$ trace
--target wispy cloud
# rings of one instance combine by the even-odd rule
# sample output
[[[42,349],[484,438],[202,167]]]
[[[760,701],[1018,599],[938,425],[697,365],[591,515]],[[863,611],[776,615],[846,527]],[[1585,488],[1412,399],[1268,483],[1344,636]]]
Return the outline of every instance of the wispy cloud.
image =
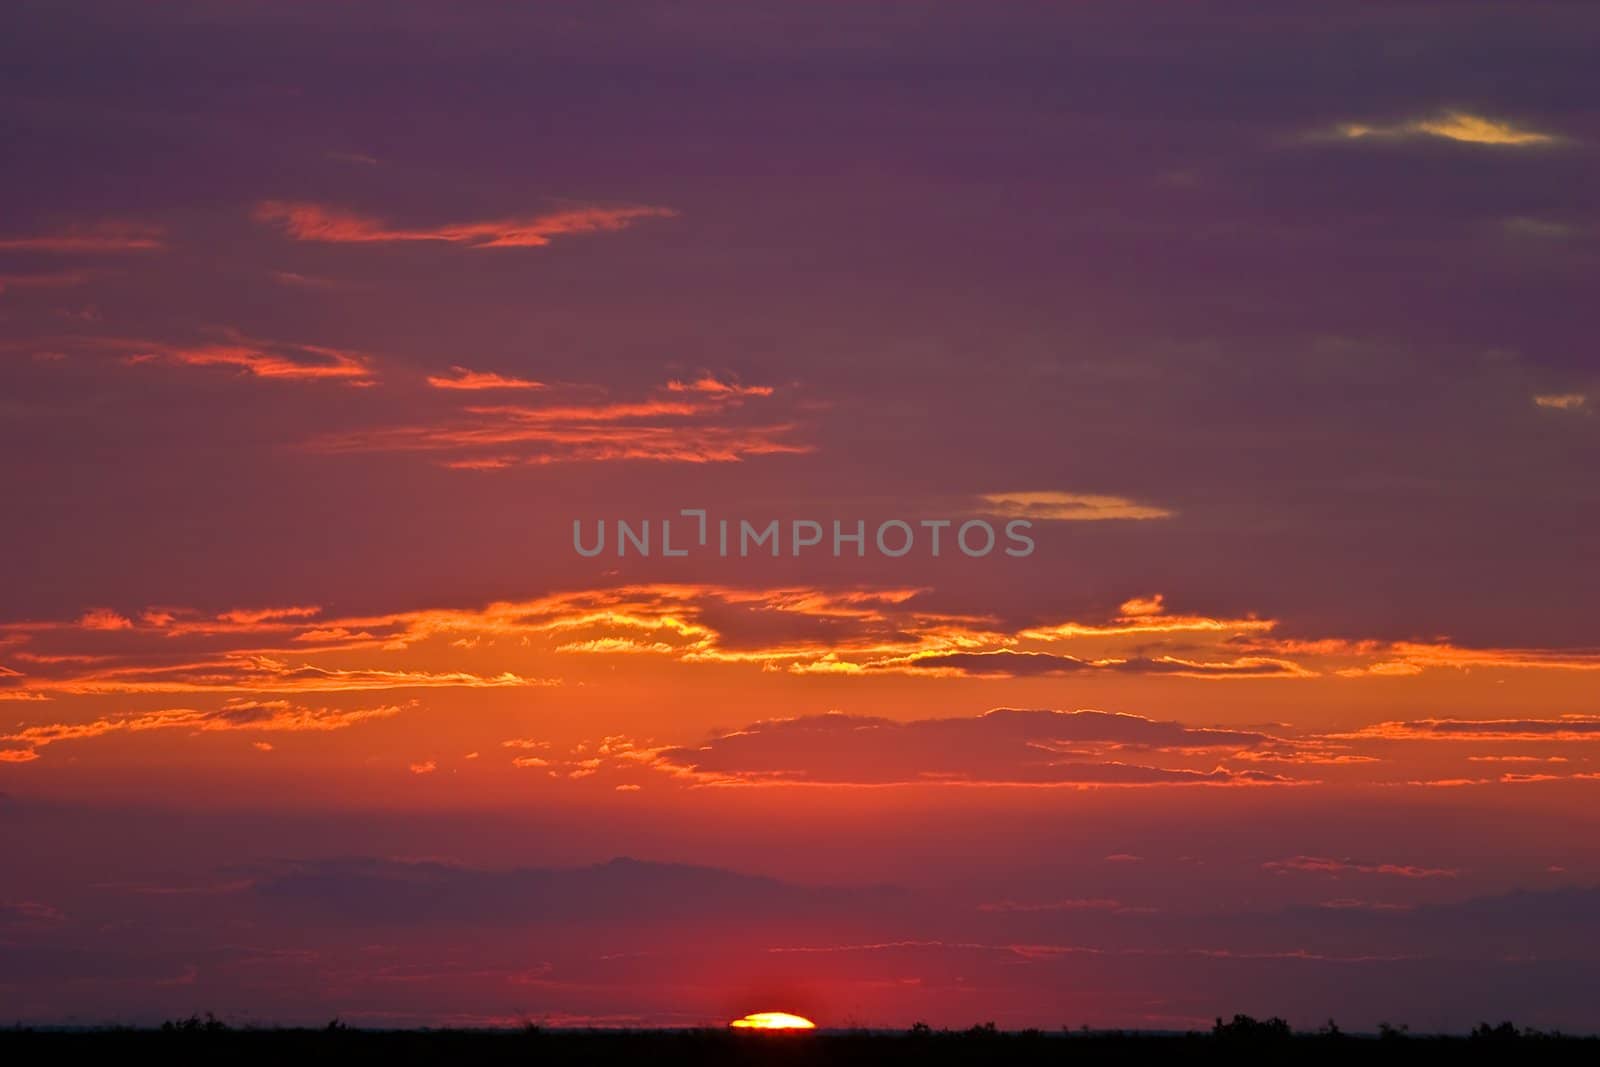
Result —
[[[1583,393],[1563,393],[1561,394],[1539,394],[1534,396],[1534,402],[1537,407],[1554,410],[1570,412],[1586,411],[1588,407],[1588,396]]]
[[[1173,656],[1089,659],[1040,652],[1000,649],[988,652],[960,652],[913,656],[902,661],[888,660],[874,665],[881,669],[910,668],[971,676],[1020,677],[1103,672],[1177,676],[1192,678],[1242,678],[1305,677],[1313,674],[1286,660],[1251,657],[1207,661]]]
[[[269,275],[280,284],[297,288],[328,291],[352,288],[359,284],[345,280],[281,270],[272,270]]]
[[[392,226],[383,220],[312,202],[264,201],[255,206],[253,217],[260,222],[275,225],[295,240],[334,243],[442,242],[480,249],[545,246],[555,237],[622,230],[643,219],[675,217],[677,212],[669,208],[645,205],[578,205],[545,213],[482,221],[409,228]]]
[[[130,619],[112,610],[104,608],[95,608],[86,612],[79,618],[78,623],[81,627],[91,630],[118,630],[131,628],[133,624]]]
[[[332,381],[355,386],[372,385],[376,378],[372,357],[356,351],[311,344],[254,339],[234,331],[225,331],[224,339],[216,342],[187,345],[162,342],[116,341],[100,342],[101,346],[121,350],[123,361],[131,365],[150,364],[233,369],[244,376],[267,380],[288,381]]]
[[[506,671],[495,674],[480,674],[464,670],[439,671],[326,667],[304,662],[298,663],[245,653],[187,663],[148,664],[93,670],[62,679],[30,678],[28,683],[32,691],[53,694],[88,696],[159,694],[239,693],[243,694],[330,693],[435,688],[516,688],[555,684],[548,680],[528,677]]]
[[[0,249],[66,253],[113,253],[156,250],[164,247],[165,232],[162,227],[143,223],[111,221],[88,225],[71,227],[45,234],[0,238]]]
[[[363,722],[395,716],[403,709],[398,705],[345,709],[315,708],[294,705],[286,701],[240,700],[229,701],[214,709],[174,708],[102,718],[80,723],[48,723],[33,725],[0,736],[0,742],[20,747],[7,750],[24,754],[12,759],[33,760],[40,749],[56,743],[89,739],[114,734],[176,729],[199,733],[218,731],[321,732],[343,729]]]
[[[1600,742],[1600,715],[1568,715],[1555,718],[1486,719],[1482,720],[1432,719],[1381,722],[1350,732],[1331,736],[1354,740],[1399,740],[1501,742]]]
[[[1579,231],[1573,226],[1563,222],[1528,216],[1510,216],[1499,221],[1503,234],[1513,237],[1546,240],[1559,240],[1574,236]]]
[[[285,607],[275,607],[251,609],[233,609],[216,615],[219,621],[241,627],[248,627],[259,623],[308,618],[320,614],[321,608],[314,605],[296,605]]]
[[[1053,912],[1101,911],[1113,913],[1138,913],[1150,910],[1145,908],[1129,907],[1118,900],[1109,898],[1069,898],[1037,903],[1026,903],[1007,900],[980,904],[977,909],[982,912],[1026,914],[1030,913]]]
[[[1049,491],[1031,491],[983,494],[980,498],[985,504],[985,513],[1047,521],[1143,520],[1170,518],[1174,513],[1165,508],[1137,503],[1124,497]]]
[[[433,454],[442,465],[458,469],[483,471],[560,462],[635,460],[692,463],[736,462],[752,456],[809,452],[812,446],[792,439],[797,423],[787,420],[755,419],[744,409],[747,399],[770,400],[771,390],[673,392],[667,388],[641,398],[574,402],[475,404],[428,422],[319,436],[307,444],[312,450],[329,453],[385,452]],[[541,387],[540,383],[512,384],[520,381],[458,369],[456,378],[429,378],[435,388],[471,393],[511,388],[527,390]]]
[[[705,375],[689,381],[672,380],[667,383],[666,388],[669,392],[710,394],[716,396],[741,396],[764,397],[772,395],[774,389],[769,386],[748,386],[722,380],[714,376]]]
[[[1454,878],[1460,874],[1459,870],[1444,868],[1433,868],[1407,864],[1361,862],[1352,860],[1302,855],[1265,863],[1263,869],[1280,873],[1288,872],[1318,873],[1336,876],[1347,874],[1384,875],[1413,879]]]
[[[513,389],[517,390],[544,389],[543,383],[533,380],[504,375],[494,372],[475,371],[461,366],[452,366],[450,375],[429,375],[426,380],[429,386],[437,389],[469,391]]]
[[[54,272],[0,274],[0,294],[10,289],[33,289],[64,288],[83,285],[92,277],[87,271],[58,271]]]
[[[1466,144],[1500,147],[1528,147],[1547,146],[1560,142],[1560,137],[1503,120],[1494,119],[1462,111],[1448,111],[1438,115],[1385,123],[1349,122],[1337,125],[1333,136],[1348,140],[1399,140],[1431,138]]]

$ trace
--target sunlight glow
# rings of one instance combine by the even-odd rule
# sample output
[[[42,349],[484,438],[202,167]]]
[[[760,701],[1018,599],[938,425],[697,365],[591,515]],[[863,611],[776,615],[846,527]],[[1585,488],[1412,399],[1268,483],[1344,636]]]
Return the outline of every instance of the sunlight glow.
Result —
[[[803,1017],[783,1012],[760,1012],[751,1014],[731,1022],[729,1027],[738,1029],[775,1030],[810,1030],[815,1028],[815,1023]]]

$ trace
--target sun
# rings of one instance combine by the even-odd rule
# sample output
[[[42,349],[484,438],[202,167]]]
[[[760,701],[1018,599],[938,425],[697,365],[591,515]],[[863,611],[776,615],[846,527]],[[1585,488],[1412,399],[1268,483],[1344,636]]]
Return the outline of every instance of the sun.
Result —
[[[729,1026],[736,1029],[771,1030],[808,1030],[815,1029],[815,1023],[804,1017],[784,1012],[757,1012],[732,1021]]]

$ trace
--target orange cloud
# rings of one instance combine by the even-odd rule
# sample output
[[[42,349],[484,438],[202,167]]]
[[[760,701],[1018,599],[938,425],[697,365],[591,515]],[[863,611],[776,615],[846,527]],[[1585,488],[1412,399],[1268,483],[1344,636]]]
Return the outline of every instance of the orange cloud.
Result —
[[[1565,742],[1600,741],[1600,716],[1570,715],[1551,719],[1498,719],[1484,720],[1428,719],[1377,723],[1352,732],[1329,736],[1357,740],[1418,740],[1496,742]]]
[[[985,652],[932,653],[881,661],[868,665],[868,669],[917,670],[974,676],[1017,677],[1098,672],[1119,673],[1162,674],[1193,678],[1277,678],[1310,677],[1315,675],[1287,660],[1244,657],[1221,661],[1201,661],[1170,656],[1121,658],[1090,660],[1042,652],[999,649]]]
[[[1044,641],[1055,641],[1077,638],[1096,638],[1167,634],[1201,634],[1205,633],[1239,635],[1269,632],[1277,626],[1276,621],[1248,616],[1241,618],[1219,618],[1204,616],[1166,614],[1163,598],[1158,594],[1148,599],[1135,599],[1124,603],[1119,610],[1123,613],[1104,623],[1085,623],[1073,621],[1024,629],[1019,636]]]
[[[97,608],[89,611],[79,618],[78,625],[86,629],[95,630],[115,630],[128,629],[133,625],[131,620],[109,609]]]
[[[560,462],[634,460],[696,463],[735,462],[751,456],[810,452],[811,446],[788,439],[797,426],[792,422],[750,421],[739,416],[746,397],[767,397],[770,390],[659,395],[639,399],[584,403],[474,405],[436,422],[325,435],[308,443],[312,450],[329,453],[387,452],[437,454],[446,467],[474,470],[496,470],[511,466]],[[449,386],[443,388],[503,388],[499,385]],[[437,388],[442,379],[429,379]]]
[[[1535,395],[1534,399],[1535,405],[1541,408],[1565,411],[1586,411],[1588,406],[1588,396],[1583,393],[1564,393],[1562,394],[1543,394]]]
[[[289,606],[291,607],[254,609],[237,609],[219,614],[217,618],[222,621],[242,626],[251,626],[262,622],[301,619],[319,614],[321,610],[318,606]]]
[[[330,693],[422,688],[482,688],[525,687],[556,684],[548,680],[525,677],[508,671],[493,675],[481,675],[466,671],[438,671],[325,668],[306,663],[296,665],[262,656],[235,655],[216,660],[165,666],[129,667],[96,671],[59,681],[37,679],[31,687],[37,691],[70,695],[163,694],[219,692],[254,693]]]
[[[1123,602],[1118,608],[1123,618],[1134,618],[1160,615],[1165,612],[1164,596],[1158,593],[1145,598],[1135,597]]]
[[[1473,145],[1525,148],[1547,146],[1558,143],[1561,137],[1523,127],[1509,121],[1493,119],[1461,111],[1448,111],[1439,115],[1390,123],[1370,123],[1352,122],[1339,125],[1335,131],[1337,137],[1349,140],[1403,140],[1431,138]]]
[[[1473,648],[1458,646],[1446,642],[1434,643],[1395,642],[1389,650],[1401,662],[1420,667],[1439,667],[1461,669],[1477,667],[1519,669],[1571,670],[1586,671],[1600,670],[1600,650],[1587,649],[1557,650],[1503,648]]]
[[[268,380],[299,381],[334,380],[357,386],[372,385],[375,379],[371,358],[363,353],[309,344],[254,340],[229,330],[226,341],[194,345],[176,345],[159,342],[111,342],[106,346],[123,349],[123,361],[131,365],[161,363],[184,366],[232,368],[247,376]]]
[[[692,381],[671,380],[666,384],[667,391],[697,393],[725,396],[752,396],[763,397],[772,395],[773,389],[769,386],[746,386],[722,381],[710,375],[706,375]]]
[[[375,243],[436,241],[476,248],[540,247],[559,236],[623,230],[640,219],[675,217],[677,212],[667,208],[642,205],[605,206],[582,205],[538,215],[410,229],[392,227],[381,220],[314,203],[304,202],[265,201],[257,205],[252,216],[259,222],[276,225],[295,240],[337,243]]]
[[[158,250],[164,246],[164,231],[162,227],[134,222],[118,222],[114,221],[70,228],[49,234],[23,237],[0,238],[0,249],[69,253],[91,253]]]
[[[473,371],[460,366],[452,366],[452,376],[430,375],[426,380],[429,385],[437,389],[471,391],[509,389],[542,389],[545,385],[537,381],[507,376],[492,372]]]
[[[1123,497],[1050,491],[1031,491],[983,494],[980,498],[984,503],[984,513],[1043,521],[1086,521],[1163,519],[1172,517],[1174,513],[1164,508],[1136,503]]]
[[[293,705],[286,701],[231,700],[214,709],[174,708],[98,719],[79,723],[49,723],[32,725],[0,737],[0,742],[25,747],[0,751],[0,759],[23,760],[37,759],[38,749],[60,742],[89,739],[116,733],[176,729],[198,732],[225,731],[320,732],[343,729],[367,721],[395,716],[402,710],[398,705],[350,709],[313,708]],[[6,751],[24,753],[7,758]]]

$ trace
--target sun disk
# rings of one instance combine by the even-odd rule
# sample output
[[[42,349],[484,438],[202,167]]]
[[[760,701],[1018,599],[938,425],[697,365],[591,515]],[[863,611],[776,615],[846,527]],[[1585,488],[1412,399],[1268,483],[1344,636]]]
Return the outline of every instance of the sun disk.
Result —
[[[815,1029],[815,1024],[810,1020],[800,1016],[783,1012],[758,1012],[736,1019],[729,1024],[731,1028],[740,1029],[771,1030],[808,1030]]]

